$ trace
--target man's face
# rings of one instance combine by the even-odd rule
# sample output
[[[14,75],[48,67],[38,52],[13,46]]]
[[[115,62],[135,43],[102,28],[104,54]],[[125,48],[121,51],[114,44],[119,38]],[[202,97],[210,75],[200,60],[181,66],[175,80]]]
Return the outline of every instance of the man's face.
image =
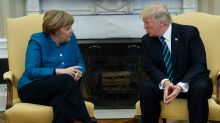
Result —
[[[144,24],[144,28],[149,36],[153,37],[157,37],[160,36],[161,28],[160,23],[151,16],[144,16],[143,20]]]

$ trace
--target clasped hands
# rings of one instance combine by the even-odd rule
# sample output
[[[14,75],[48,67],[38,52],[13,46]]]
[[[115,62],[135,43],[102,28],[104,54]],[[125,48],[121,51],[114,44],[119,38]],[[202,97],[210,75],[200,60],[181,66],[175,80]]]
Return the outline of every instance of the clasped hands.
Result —
[[[169,104],[173,102],[182,90],[182,89],[179,85],[175,85],[171,82],[168,80],[166,81],[165,81],[163,85],[164,89],[164,91],[163,100],[165,104]]]
[[[70,67],[62,69],[56,69],[56,74],[67,74],[73,77],[74,79],[74,80],[78,81],[82,76],[82,72],[78,69],[82,67],[78,66],[73,66],[71,67]]]

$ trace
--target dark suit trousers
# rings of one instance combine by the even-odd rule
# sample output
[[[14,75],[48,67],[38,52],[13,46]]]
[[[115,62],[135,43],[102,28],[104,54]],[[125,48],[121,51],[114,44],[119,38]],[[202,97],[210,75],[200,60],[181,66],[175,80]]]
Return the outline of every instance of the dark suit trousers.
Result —
[[[189,118],[190,123],[207,123],[208,111],[208,98],[210,98],[212,94],[212,85],[211,81],[207,78],[202,78],[204,79],[200,79],[193,82],[189,85],[189,89],[187,93],[180,93],[178,97],[179,98],[186,98],[188,102]],[[157,123],[159,122],[160,112],[161,112],[160,101],[163,100],[163,90],[160,90],[158,84],[156,84],[149,80],[143,82],[143,84],[140,96],[140,102],[142,115],[141,119],[142,123]],[[178,111],[173,111],[176,112]]]
[[[85,123],[89,123],[92,121],[89,121],[89,117],[84,101],[83,97],[80,90],[79,82],[76,82],[71,76],[63,74],[64,75],[56,75],[38,80],[36,80],[26,85],[19,89],[19,95],[20,99],[24,102],[31,103],[46,105],[49,105],[53,107],[54,116],[53,123],[72,123],[73,119],[80,118],[85,119]]]

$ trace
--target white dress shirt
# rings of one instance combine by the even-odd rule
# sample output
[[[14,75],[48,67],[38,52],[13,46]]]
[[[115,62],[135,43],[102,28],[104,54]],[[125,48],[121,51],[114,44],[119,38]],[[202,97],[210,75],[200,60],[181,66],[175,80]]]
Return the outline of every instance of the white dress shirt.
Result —
[[[166,31],[163,36],[165,39],[165,41],[172,55],[171,48],[171,36],[172,26],[171,23]],[[188,92],[189,86],[189,84],[188,83],[180,82],[176,84],[178,85],[182,88],[182,92]],[[170,80],[168,78],[164,78],[159,84],[159,88],[162,90],[163,88],[164,90],[163,85],[166,80]]]

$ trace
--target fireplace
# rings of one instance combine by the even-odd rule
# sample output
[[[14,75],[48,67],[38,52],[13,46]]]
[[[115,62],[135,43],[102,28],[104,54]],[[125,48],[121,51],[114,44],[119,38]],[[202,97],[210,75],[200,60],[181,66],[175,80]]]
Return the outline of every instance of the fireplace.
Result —
[[[87,72],[85,77],[83,81],[85,81],[87,88],[87,93],[89,98],[95,104],[95,108],[101,109],[110,108],[133,108],[136,102],[139,98],[139,93],[141,81],[146,78],[146,77],[143,71],[143,54],[140,42],[140,39],[94,39],[90,40],[80,40],[79,45],[81,52],[85,60],[87,67]]]

